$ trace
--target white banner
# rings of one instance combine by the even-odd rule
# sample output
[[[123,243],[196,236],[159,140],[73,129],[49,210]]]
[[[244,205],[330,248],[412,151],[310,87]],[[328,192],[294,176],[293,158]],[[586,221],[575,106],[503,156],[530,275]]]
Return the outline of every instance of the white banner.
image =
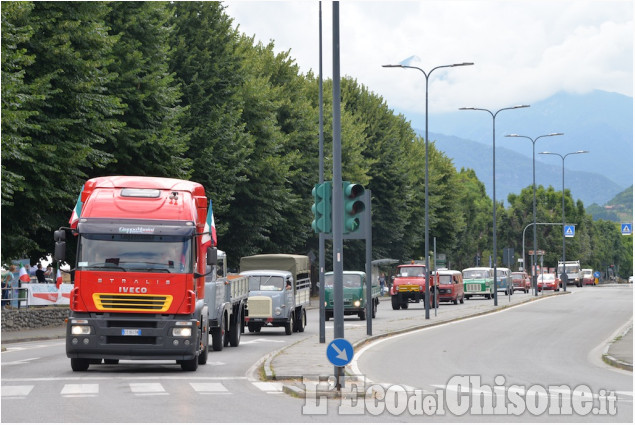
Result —
[[[54,283],[42,283],[40,284],[36,283],[34,284],[22,284],[21,290],[27,288],[28,294],[28,305],[69,305],[70,293],[74,286],[73,284],[61,284],[59,290]]]

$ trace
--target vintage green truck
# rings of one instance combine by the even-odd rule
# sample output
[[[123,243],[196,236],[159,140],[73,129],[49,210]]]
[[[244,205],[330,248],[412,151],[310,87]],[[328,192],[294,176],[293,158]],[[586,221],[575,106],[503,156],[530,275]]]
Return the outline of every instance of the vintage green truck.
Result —
[[[343,271],[343,278],[344,315],[357,315],[362,320],[366,319],[367,281],[365,272],[357,271]],[[334,275],[332,271],[325,273],[325,317],[328,321],[333,315],[333,289]],[[373,281],[371,286],[372,318],[376,318],[377,306],[379,303],[379,297],[380,289],[377,282]]]

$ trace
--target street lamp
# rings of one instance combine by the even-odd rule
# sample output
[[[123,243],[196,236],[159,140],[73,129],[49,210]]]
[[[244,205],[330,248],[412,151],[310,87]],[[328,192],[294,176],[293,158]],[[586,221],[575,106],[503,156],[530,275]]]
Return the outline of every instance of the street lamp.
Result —
[[[565,263],[566,256],[565,233],[565,195],[564,172],[565,174],[564,162],[567,156],[571,155],[589,153],[589,151],[583,150],[579,150],[579,151],[567,153],[564,156],[560,154],[546,151],[545,152],[541,152],[538,154],[551,155],[556,155],[562,159],[562,235],[563,239],[562,256],[563,269],[561,277],[563,287],[563,291],[567,291],[567,281],[568,277],[566,274],[566,261]]]
[[[420,71],[425,77],[426,84],[425,89],[425,240],[424,247],[425,251],[426,273],[425,295],[424,302],[426,320],[430,318],[429,308],[430,304],[429,278],[430,274],[429,253],[429,216],[428,185],[429,182],[428,173],[429,164],[428,159],[428,88],[429,76],[435,69],[474,65],[470,62],[465,62],[456,64],[438,66],[433,68],[426,73],[424,70],[418,67],[398,64],[394,65],[381,65],[385,68],[394,68],[415,69]]]
[[[496,209],[495,162],[495,120],[498,113],[505,110],[525,108],[529,107],[531,105],[519,105],[500,109],[495,112],[482,108],[469,107],[459,108],[459,110],[471,110],[488,112],[492,116],[493,126],[493,251],[494,285],[494,305],[498,306],[497,289],[497,251],[496,228]]]
[[[539,136],[534,139],[530,137],[516,134],[509,134],[504,137],[513,137],[529,139],[532,143],[532,157],[533,179],[533,231],[533,249],[534,251],[532,267],[532,283],[534,290],[534,295],[537,296],[537,276],[535,273],[537,262],[537,239],[536,216],[536,194],[535,171],[535,144],[538,139],[545,137],[564,135],[564,133],[552,133]],[[526,271],[525,262],[525,258],[523,254],[523,267]],[[524,250],[524,244],[523,246],[523,252]]]

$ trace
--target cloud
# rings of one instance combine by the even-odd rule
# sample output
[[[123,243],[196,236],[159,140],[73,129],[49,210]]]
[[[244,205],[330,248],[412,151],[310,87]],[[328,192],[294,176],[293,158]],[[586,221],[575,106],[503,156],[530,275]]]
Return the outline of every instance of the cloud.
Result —
[[[400,62],[412,56],[421,58],[421,68],[428,70],[436,66],[460,62],[474,62],[475,66],[437,70],[430,76],[429,87],[430,108],[438,113],[469,105],[495,108],[541,100],[560,91],[583,92],[599,89],[633,96],[633,5],[631,1],[521,0],[425,0],[415,1],[340,1],[341,74],[352,76],[386,99],[389,105],[402,111],[424,112],[425,78],[417,70],[383,69],[382,64]],[[244,32],[264,42],[274,39],[277,51],[289,50],[303,72],[318,71],[318,1],[289,1],[273,2],[229,1],[227,11]],[[323,70],[326,77],[332,75],[332,18],[331,1],[323,4]]]

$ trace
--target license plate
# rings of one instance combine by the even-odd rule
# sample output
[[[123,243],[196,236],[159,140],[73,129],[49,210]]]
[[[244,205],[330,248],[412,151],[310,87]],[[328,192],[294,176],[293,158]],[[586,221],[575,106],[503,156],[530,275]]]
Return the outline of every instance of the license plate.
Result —
[[[121,334],[123,336],[140,336],[141,334],[141,330],[139,329],[122,329]]]

